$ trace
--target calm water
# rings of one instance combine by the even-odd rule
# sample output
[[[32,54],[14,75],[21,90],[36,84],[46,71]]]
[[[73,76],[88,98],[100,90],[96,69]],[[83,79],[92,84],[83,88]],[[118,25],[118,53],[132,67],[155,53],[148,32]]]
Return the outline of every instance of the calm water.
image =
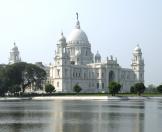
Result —
[[[162,132],[162,100],[156,100],[134,101],[130,100],[112,101],[97,101],[93,100],[85,101],[72,101],[68,100],[46,101],[41,101],[24,100],[20,101],[0,101],[0,132]]]

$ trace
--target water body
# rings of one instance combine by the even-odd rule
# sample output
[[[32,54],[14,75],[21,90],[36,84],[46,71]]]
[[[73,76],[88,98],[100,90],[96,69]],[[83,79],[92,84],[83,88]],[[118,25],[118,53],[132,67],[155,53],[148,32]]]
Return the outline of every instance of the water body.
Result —
[[[0,101],[0,132],[162,132],[162,100],[152,100],[146,99],[148,100],[110,100],[106,101],[88,100],[58,100],[42,101],[30,100],[8,101]]]

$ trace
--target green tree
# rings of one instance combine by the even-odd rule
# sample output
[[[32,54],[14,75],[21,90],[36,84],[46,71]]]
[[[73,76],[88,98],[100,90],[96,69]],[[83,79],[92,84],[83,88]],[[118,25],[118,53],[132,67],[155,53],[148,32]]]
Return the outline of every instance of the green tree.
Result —
[[[9,91],[10,92],[14,94],[15,96],[17,94],[18,95],[21,90],[21,87],[18,85],[14,85],[8,89]]]
[[[0,96],[4,96],[7,91],[14,92],[16,92],[20,90],[20,87],[24,93],[26,87],[30,86],[32,84],[37,84],[37,86],[40,86],[41,83],[42,85],[42,80],[43,82],[46,78],[46,72],[41,68],[33,64],[26,63],[24,62],[19,62],[21,63],[17,63],[10,65],[4,65],[6,66],[0,65]],[[38,84],[39,82],[39,85]]]
[[[134,86],[131,86],[130,89],[130,93],[134,94],[135,93],[136,93]]]
[[[8,91],[8,87],[5,86],[7,86],[6,83],[5,79],[4,78],[0,78],[0,96],[4,96],[7,91]]]
[[[77,93],[81,92],[82,88],[77,84],[75,84],[73,88],[73,91]]]
[[[134,85],[135,93],[136,93],[140,96],[143,92],[144,94],[145,89],[145,85],[142,83],[137,83]]]
[[[113,95],[111,96],[115,96],[115,94],[116,94],[120,91],[121,85],[118,83],[113,81],[111,83],[110,81],[108,88],[109,88],[109,92]]]
[[[46,72],[41,68],[33,64],[29,64],[24,62],[19,62],[21,63],[16,63],[12,65],[7,66],[6,69],[6,74],[8,78],[10,83],[10,87],[14,85],[18,85],[21,86],[22,90],[22,92],[24,92],[26,87],[30,86],[31,84],[35,83],[39,80],[43,81],[44,80],[46,79]]]
[[[162,93],[162,85],[160,85],[157,87],[157,91],[160,93]]]
[[[4,66],[0,66],[0,96],[4,96],[5,94],[8,90],[8,83],[9,83],[8,79],[6,75],[6,71]]]
[[[54,86],[50,84],[47,84],[45,87],[45,89],[46,93],[50,93],[51,95],[51,93],[56,91]]]

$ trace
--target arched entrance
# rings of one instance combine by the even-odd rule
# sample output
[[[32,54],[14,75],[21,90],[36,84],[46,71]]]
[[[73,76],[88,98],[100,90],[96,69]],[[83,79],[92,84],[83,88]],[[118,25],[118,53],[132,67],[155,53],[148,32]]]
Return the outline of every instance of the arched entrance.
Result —
[[[109,74],[109,82],[115,81],[115,73],[112,71],[110,71]]]

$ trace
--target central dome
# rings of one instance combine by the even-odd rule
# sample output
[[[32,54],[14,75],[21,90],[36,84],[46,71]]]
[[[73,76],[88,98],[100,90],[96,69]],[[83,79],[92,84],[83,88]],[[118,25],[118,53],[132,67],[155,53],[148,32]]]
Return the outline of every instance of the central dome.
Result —
[[[84,31],[79,28],[75,28],[75,30],[74,28],[70,34],[67,39],[67,43],[88,43],[88,39],[87,36]]]
[[[70,44],[89,44],[89,43],[86,33],[82,30],[80,28],[80,23],[78,19],[78,13],[76,13],[77,15],[77,21],[75,27],[67,38],[67,43]]]

